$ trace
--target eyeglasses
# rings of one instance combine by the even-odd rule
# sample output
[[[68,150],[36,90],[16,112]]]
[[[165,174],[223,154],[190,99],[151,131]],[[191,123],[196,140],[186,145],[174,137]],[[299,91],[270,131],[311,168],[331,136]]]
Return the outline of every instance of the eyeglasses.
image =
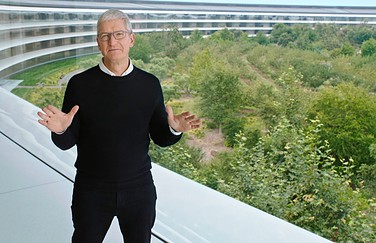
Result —
[[[98,38],[102,41],[109,41],[111,36],[112,36],[117,40],[119,40],[125,38],[126,34],[131,33],[128,31],[116,31],[114,32],[106,32],[100,33],[98,34]]]

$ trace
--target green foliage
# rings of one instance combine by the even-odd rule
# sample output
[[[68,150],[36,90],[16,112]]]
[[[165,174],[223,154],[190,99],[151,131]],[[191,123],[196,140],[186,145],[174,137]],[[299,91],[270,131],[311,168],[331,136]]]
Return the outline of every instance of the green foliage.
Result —
[[[134,47],[130,50],[130,56],[136,59],[140,59],[147,63],[156,55],[166,56],[170,58],[176,58],[184,48],[188,45],[189,41],[184,38],[176,26],[171,25],[169,28],[163,31],[159,32],[148,33],[136,36],[135,43]]]
[[[361,49],[362,56],[371,56],[376,54],[376,39],[369,39],[362,44]]]
[[[304,24],[298,24],[300,25],[295,25],[292,27],[297,36],[297,38],[293,46],[303,50],[312,50],[313,48],[312,43],[313,43],[318,40],[318,36],[316,32],[311,28],[311,26]]]
[[[310,101],[310,95],[309,91],[303,89],[301,84],[303,76],[299,73],[291,66],[287,71],[283,73],[279,79],[279,82],[281,86],[281,94],[278,100],[280,105],[282,109],[282,112],[280,112],[280,116],[284,116],[296,127],[303,127],[306,116],[308,109],[308,105]]]
[[[186,146],[182,143],[177,144],[173,146],[162,148],[158,146],[151,142],[149,153],[151,160],[161,165],[166,168],[192,179],[198,180],[199,177],[198,170],[200,166],[199,161],[201,161],[202,155],[198,149],[194,149]]]
[[[243,117],[233,117],[225,119],[223,126],[223,129],[226,141],[226,145],[232,147],[235,145],[236,139],[236,134],[240,133],[238,132],[244,131],[244,129],[246,121]]]
[[[336,158],[343,158],[347,160],[352,158],[357,168],[362,164],[375,164],[375,159],[370,156],[369,146],[375,142],[376,132],[376,101],[374,96],[369,94],[365,89],[356,87],[352,84],[341,84],[336,87],[329,87],[321,90],[313,101],[311,109],[311,118],[317,117],[323,124],[320,134],[323,140],[327,140],[332,148],[332,152]]]
[[[192,67],[189,72],[189,80],[188,90],[190,90],[198,92],[202,83],[203,83],[206,77],[208,72],[213,69],[213,64],[215,61],[207,48],[200,53],[196,54],[193,58],[193,62]]]
[[[356,26],[344,26],[344,27],[334,24],[317,24],[313,30],[309,24],[299,24],[291,26],[279,23],[274,26],[270,36],[270,41],[284,47],[288,47],[297,48],[303,50],[312,50],[322,52],[332,52],[333,54],[338,53],[342,48],[342,54],[347,55],[354,53],[351,49],[350,46],[355,50],[360,45],[366,41],[376,37],[376,28],[370,25]],[[343,50],[343,43],[349,43],[349,46],[345,46]]]
[[[268,128],[275,126],[279,121],[281,117],[285,117],[297,127],[303,127],[305,122],[306,115],[308,111],[308,105],[310,102],[312,92],[302,87],[302,75],[296,71],[292,66],[282,74],[277,81],[279,85],[278,89],[274,86],[268,85],[261,83],[257,85],[252,89],[248,90],[247,95],[246,105],[255,108],[254,112],[263,119]]]
[[[164,97],[164,99],[166,104],[172,100],[174,99],[178,99],[180,98],[180,94],[177,90],[177,86],[173,84],[170,84],[170,81],[167,85],[166,82],[163,82],[162,85],[162,89]]]
[[[376,193],[376,179],[375,181],[376,175],[376,163],[371,165],[363,164],[359,167],[356,178],[358,180],[358,184],[360,184],[365,187],[362,190],[365,195],[370,198],[375,197]]]
[[[166,46],[165,49],[165,53],[168,57],[172,58],[176,58],[182,49],[186,47],[187,43],[187,41],[183,36],[176,26],[171,26],[169,30],[165,33],[166,38],[165,41]]]
[[[41,88],[36,88],[30,96],[28,101],[39,107],[45,107],[48,105],[52,105],[56,107],[62,107],[62,102],[64,97],[65,89],[66,88],[57,88],[39,87]]]
[[[137,60],[132,60],[133,65],[139,68],[147,70],[145,69],[147,69],[147,65],[141,60],[139,59],[135,59]]]
[[[328,85],[337,85],[343,82],[356,82],[356,84],[372,91],[376,91],[376,55],[367,57],[355,56],[347,56],[341,55],[333,59],[324,53],[319,53],[312,51],[305,51],[289,48],[282,48],[274,46],[264,46],[258,45],[251,49],[246,54],[246,58],[248,62],[255,66],[266,76],[271,79],[276,80],[291,66],[299,73],[303,75],[302,80],[303,85],[309,87],[318,88],[324,84]]]
[[[13,79],[22,79],[23,81],[20,85],[30,87],[24,88],[15,88],[12,92],[26,100],[40,107],[43,107],[49,104],[51,104],[57,107],[61,107],[65,89],[65,84],[59,84],[59,81],[66,75],[74,71],[83,70],[98,64],[100,56],[98,55],[89,55],[91,56],[86,56],[76,59],[73,58],[54,62],[26,70],[18,74],[12,76]],[[26,89],[28,91],[22,91]]]
[[[260,117],[265,122],[267,127],[271,127],[275,126],[278,122],[279,116],[282,112],[282,108],[277,100],[279,95],[278,91],[272,86],[261,83],[262,84],[256,85],[254,89],[249,91],[246,95],[248,98],[248,104],[250,107],[254,107],[253,113]]]
[[[200,31],[196,29],[197,30],[195,30],[191,33],[190,38],[189,38],[192,43],[200,42],[203,38],[203,36],[201,32],[202,31]]]
[[[338,48],[345,42],[341,33],[341,30],[339,25],[333,24],[317,24],[316,28],[315,26],[315,31],[317,35],[318,43],[316,43],[316,48],[319,48],[324,49],[330,51],[336,48]]]
[[[245,142],[245,146],[250,148],[256,145],[261,137],[263,136],[262,131],[264,130],[265,126],[262,120],[255,117],[248,117],[250,118],[242,117],[235,117],[231,119],[226,119],[223,126],[223,130],[225,137],[226,146],[230,147],[234,147],[237,143],[238,139],[238,134],[242,132],[247,139]]]
[[[277,23],[279,24],[274,25],[273,29],[270,34],[272,42],[277,44],[278,45],[286,47],[290,43],[295,41],[296,40],[296,36],[291,27],[281,23]]]
[[[270,40],[269,39],[265,34],[264,32],[260,31],[259,31],[253,39],[256,42],[261,45],[266,45],[270,44]]]
[[[202,111],[204,115],[210,119],[216,127],[220,127],[222,125],[225,118],[232,117],[232,115],[236,113],[242,98],[241,88],[241,84],[238,76],[232,73],[224,67],[220,65],[216,65],[214,69],[209,72],[205,77],[205,80],[202,84],[199,94],[201,98],[200,106]]]
[[[174,73],[173,76],[174,81],[175,79],[175,83],[177,87],[179,90],[180,91],[184,93],[189,94],[191,90],[190,91],[189,80],[189,76],[186,74]]]
[[[346,43],[341,47],[340,52],[340,54],[343,55],[347,56],[351,56],[355,54],[355,49],[351,44],[347,43]]]
[[[355,53],[355,49],[351,44],[347,43],[346,43],[340,48],[336,48],[331,52],[331,56],[333,57],[337,57],[342,55],[345,56],[353,56]]]
[[[368,25],[364,25],[362,26],[358,26],[355,28],[348,27],[348,26],[344,28],[347,35],[347,37],[351,43],[355,44],[360,45],[364,42],[372,38],[376,38],[376,28],[373,27]]]
[[[340,173],[335,170],[335,160],[330,155],[330,149],[327,143],[322,143],[319,137],[320,126],[316,121],[306,130],[296,130],[286,119],[282,119],[279,125],[268,135],[261,138],[258,144],[252,149],[245,146],[247,138],[239,133],[237,145],[232,156],[226,157],[226,163],[221,165],[219,175],[225,174],[227,176],[217,176],[217,183],[212,183],[218,190],[263,210],[332,240],[342,242],[369,242],[375,240],[374,227],[374,217],[366,212],[374,211],[374,206],[351,188],[351,169],[345,169]]]
[[[167,38],[165,31],[161,31],[163,32],[157,32],[142,34],[145,35],[146,35],[150,46],[152,47],[152,52],[149,54],[152,56],[158,53],[165,52],[166,48]],[[134,40],[137,41],[137,39]]]
[[[165,79],[168,77],[172,76],[173,69],[175,65],[175,60],[168,57],[156,57],[151,60],[150,64],[147,69],[147,70],[155,75],[161,80]]]
[[[152,48],[149,37],[148,35],[137,35],[135,39],[135,43],[133,47],[130,50],[130,58],[133,60],[141,60],[145,63],[149,63],[151,59],[153,51],[152,52]]]
[[[250,51],[247,56],[248,61],[256,66],[265,74],[272,79],[277,79],[287,70],[292,66],[293,66],[295,70],[303,75],[302,80],[303,84],[309,87],[318,87],[331,77],[337,75],[335,71],[331,69],[331,66],[326,57],[319,53],[311,51],[303,51],[295,49],[286,48],[282,48],[274,46],[257,46]]]
[[[218,31],[217,31],[208,38],[212,41],[220,42],[223,41],[233,41],[235,40],[235,36],[233,32],[226,28],[223,29]]]

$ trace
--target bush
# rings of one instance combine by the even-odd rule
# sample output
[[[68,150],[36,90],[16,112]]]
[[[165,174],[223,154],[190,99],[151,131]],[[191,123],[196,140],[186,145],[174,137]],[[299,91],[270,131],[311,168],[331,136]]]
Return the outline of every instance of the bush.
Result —
[[[357,169],[362,164],[374,164],[376,161],[371,155],[369,149],[370,145],[374,143],[376,135],[376,101],[374,95],[368,93],[365,89],[356,87],[352,84],[341,84],[336,87],[329,87],[321,90],[311,104],[311,119],[319,119],[323,124],[320,134],[322,140],[328,141],[332,149],[332,154],[338,159],[350,160],[352,157]]]
[[[369,39],[362,44],[361,48],[361,52],[362,56],[371,56],[376,54],[376,39]]]
[[[319,139],[319,134],[321,125],[315,120],[308,130],[295,130],[286,119],[282,119],[280,123],[269,135],[262,138],[254,148],[249,148],[245,145],[247,138],[240,133],[233,155],[228,157],[225,165],[227,177],[219,177],[217,181],[218,190],[267,212],[334,241],[343,242],[372,242],[376,240],[374,218],[372,213],[376,209],[374,205],[351,187],[351,166],[343,161],[343,169],[340,173],[335,168],[335,159],[330,156],[330,147]]]

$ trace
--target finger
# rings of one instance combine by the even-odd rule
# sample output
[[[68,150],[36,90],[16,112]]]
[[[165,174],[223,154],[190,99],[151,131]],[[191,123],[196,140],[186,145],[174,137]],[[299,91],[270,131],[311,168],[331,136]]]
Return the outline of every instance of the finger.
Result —
[[[166,106],[166,111],[168,115],[169,120],[170,119],[173,119],[174,115],[173,110],[171,106]]]
[[[196,125],[201,124],[201,119],[197,119],[189,122],[191,123],[189,124]]]
[[[62,112],[59,110],[59,109],[52,105],[48,105],[47,108],[54,114]]]
[[[46,107],[42,108],[42,109],[48,117],[52,116],[54,113],[47,107]]]
[[[191,125],[191,129],[195,129],[200,128],[200,125],[198,124],[196,125]]]
[[[38,124],[39,123],[44,126],[47,126],[48,123],[44,120],[38,120]]]
[[[72,117],[78,112],[79,108],[79,107],[80,106],[76,105],[73,107],[72,108],[68,114],[68,115]]]
[[[189,122],[194,120],[196,117],[195,115],[191,115],[186,117],[185,116],[185,120]]]
[[[179,115],[185,118],[189,117],[190,116],[190,112],[184,112]]]
[[[38,115],[41,119],[42,120],[46,122],[47,124],[48,122],[48,121],[51,117],[41,112],[38,112]]]
[[[41,119],[45,119],[44,120],[48,118],[48,117],[45,113],[39,112],[37,112],[37,114]]]

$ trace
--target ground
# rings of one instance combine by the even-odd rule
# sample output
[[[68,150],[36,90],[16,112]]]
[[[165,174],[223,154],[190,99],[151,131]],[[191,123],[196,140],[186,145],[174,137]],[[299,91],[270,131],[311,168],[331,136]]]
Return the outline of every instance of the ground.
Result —
[[[192,135],[190,135],[188,141],[187,139],[187,144],[190,146],[194,147],[199,148],[202,150],[203,156],[203,162],[208,162],[215,157],[215,155],[221,152],[227,151],[230,149],[224,145],[224,140],[223,136],[219,131],[217,128],[216,130],[212,130],[208,131],[205,132],[205,136],[202,138],[198,138]]]

